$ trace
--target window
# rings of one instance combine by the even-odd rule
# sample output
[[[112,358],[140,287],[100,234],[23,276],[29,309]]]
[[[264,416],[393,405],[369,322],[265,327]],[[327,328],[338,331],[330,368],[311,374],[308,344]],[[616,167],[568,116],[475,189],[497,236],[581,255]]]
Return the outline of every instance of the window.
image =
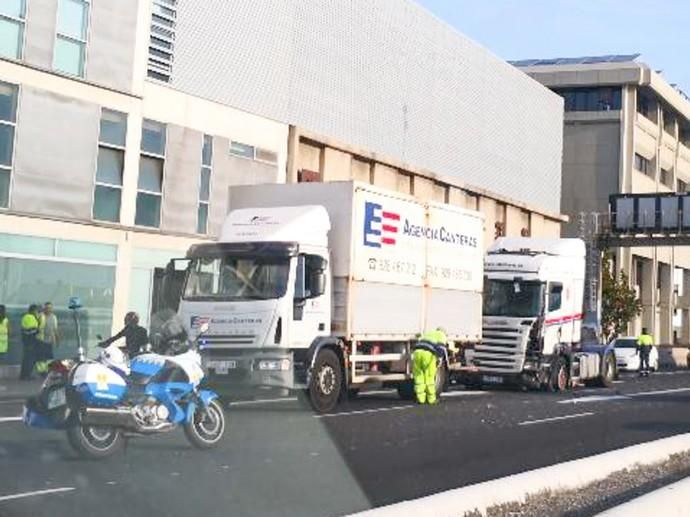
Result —
[[[0,56],[7,57],[13,59],[22,59],[24,33],[26,9],[25,0],[3,0],[0,4]]]
[[[560,310],[562,305],[562,292],[563,288],[562,284],[556,283],[552,283],[549,287],[549,300],[548,311],[551,312]]]
[[[143,120],[142,129],[141,154],[140,158],[135,221],[136,225],[156,228],[160,226],[163,185],[166,136],[166,125],[149,120]]]
[[[677,180],[677,185],[676,192],[680,193],[684,193],[687,192],[687,187],[688,187],[687,183],[682,180]]]
[[[253,159],[255,158],[255,148],[249,145],[234,141],[232,141],[230,145],[230,153],[234,155],[246,158]]]
[[[256,148],[255,154],[256,153],[255,160],[272,164],[276,164],[278,160],[278,157],[276,152],[261,148]]]
[[[651,161],[647,159],[639,154],[635,153],[634,160],[634,167],[639,171],[645,174],[651,175],[652,173]]]
[[[675,136],[675,118],[669,111],[664,111],[663,115],[664,127],[664,131],[670,135]]]
[[[127,128],[127,118],[125,114],[104,109],[101,114],[98,155],[93,207],[93,219],[112,222],[119,222],[123,179],[126,134]]]
[[[148,77],[165,82],[170,82],[172,75],[172,69],[174,57],[174,53],[176,20],[176,0],[153,0],[150,29],[149,54],[147,73]]]
[[[621,110],[621,88],[601,87],[599,88],[576,88],[558,89],[553,90],[564,98],[564,107],[565,111],[600,111]]]
[[[208,135],[204,135],[203,139],[202,158],[202,165],[200,173],[200,177],[198,203],[197,228],[197,233],[202,234],[206,234],[208,230],[208,220],[210,196],[210,187],[212,164],[213,142],[212,137]]]
[[[16,121],[17,99],[17,86],[0,82],[0,208],[6,208],[9,204],[9,200],[10,180],[13,162],[14,140]]]
[[[649,118],[650,114],[650,102],[649,98],[638,90],[637,97],[637,112],[648,118]]]
[[[80,77],[84,77],[84,65],[86,53],[86,46],[88,27],[89,2],[85,0],[59,0],[58,11],[57,31],[54,55],[54,69],[64,73]]]
[[[665,185],[671,187],[672,185],[673,176],[672,171],[667,169],[661,168],[660,173],[660,182]]]

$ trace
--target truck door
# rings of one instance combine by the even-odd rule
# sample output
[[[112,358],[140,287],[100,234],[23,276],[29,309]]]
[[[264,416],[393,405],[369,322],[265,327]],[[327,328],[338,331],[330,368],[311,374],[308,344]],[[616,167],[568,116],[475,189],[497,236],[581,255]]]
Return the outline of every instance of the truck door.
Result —
[[[152,314],[157,314],[163,311],[170,311],[177,312],[179,305],[190,259],[172,259],[164,269],[156,268],[154,272],[154,278],[152,298]]]
[[[567,315],[564,310],[563,299],[563,284],[559,282],[551,282],[548,284],[544,333],[544,354],[552,354],[554,349],[563,339],[563,327],[566,323]]]
[[[327,285],[328,271],[326,259],[318,255],[300,254],[297,260],[295,283],[295,291],[293,303],[293,313],[289,338],[291,345],[295,347],[308,347],[317,336],[330,334],[330,286]]]

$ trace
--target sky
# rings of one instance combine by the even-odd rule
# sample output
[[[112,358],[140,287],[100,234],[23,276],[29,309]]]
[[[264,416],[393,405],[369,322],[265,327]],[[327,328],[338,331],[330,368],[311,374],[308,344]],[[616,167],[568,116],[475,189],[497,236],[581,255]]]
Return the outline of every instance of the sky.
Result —
[[[624,54],[640,53],[638,60],[648,64],[653,70],[661,70],[668,83],[675,83],[690,96],[690,0],[415,0],[420,4],[459,31],[506,60],[536,58],[573,57],[591,55]]]

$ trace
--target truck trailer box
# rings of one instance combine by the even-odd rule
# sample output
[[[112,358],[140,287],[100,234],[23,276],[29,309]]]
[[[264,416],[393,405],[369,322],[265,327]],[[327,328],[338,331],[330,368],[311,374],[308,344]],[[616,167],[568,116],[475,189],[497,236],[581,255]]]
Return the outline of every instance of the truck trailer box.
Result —
[[[325,183],[269,184],[230,187],[229,214],[221,232],[219,242],[294,241],[308,244],[311,231],[316,239],[324,233],[311,226],[319,224],[318,210],[321,206],[327,211],[331,226],[328,236],[332,274],[332,333],[350,341],[400,341],[412,339],[423,330],[439,326],[445,329],[450,339],[459,342],[478,342],[481,337],[483,266],[483,218],[479,212],[430,201],[421,201],[413,197],[350,181]]]

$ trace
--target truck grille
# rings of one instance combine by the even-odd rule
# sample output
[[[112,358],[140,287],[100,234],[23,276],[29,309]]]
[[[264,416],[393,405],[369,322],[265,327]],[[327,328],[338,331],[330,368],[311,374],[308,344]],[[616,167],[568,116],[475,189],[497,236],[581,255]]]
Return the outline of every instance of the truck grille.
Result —
[[[528,329],[524,327],[515,327],[488,325],[483,327],[482,343],[475,347],[474,361],[481,372],[494,373],[518,373],[523,369],[525,350],[528,334]]]
[[[254,344],[256,337],[255,335],[238,335],[240,334],[224,335],[216,334],[214,335],[210,335],[204,338],[206,348],[230,348],[246,346]]]

